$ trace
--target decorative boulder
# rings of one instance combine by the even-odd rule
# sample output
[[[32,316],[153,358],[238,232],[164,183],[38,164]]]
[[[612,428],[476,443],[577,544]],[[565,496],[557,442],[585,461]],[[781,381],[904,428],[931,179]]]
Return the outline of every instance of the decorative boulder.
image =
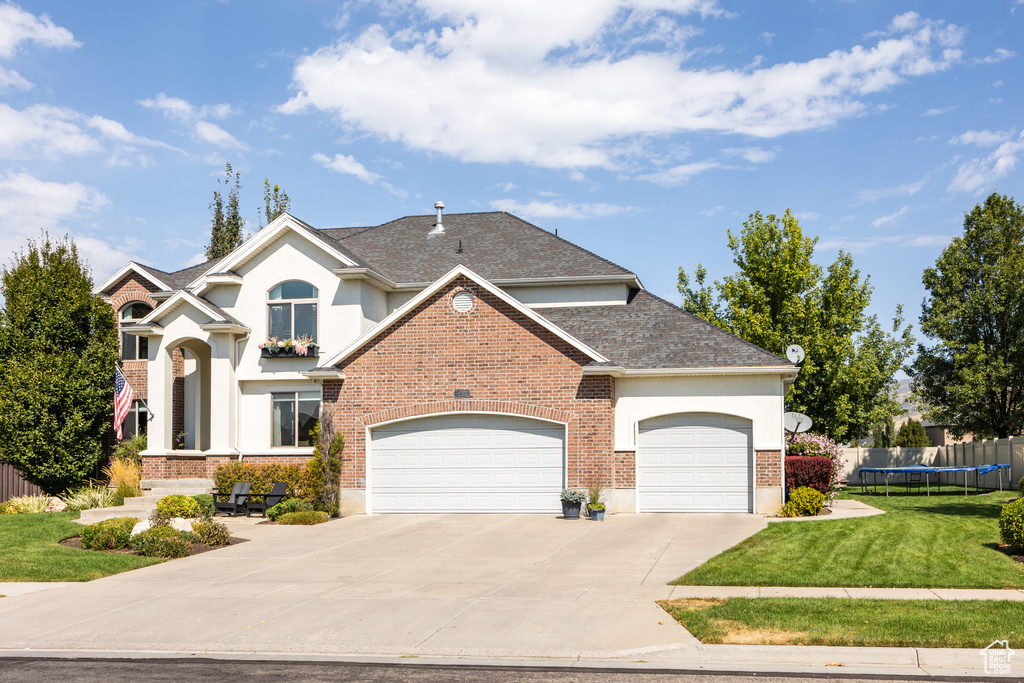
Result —
[[[149,520],[145,520],[137,523],[133,528],[131,532],[131,536],[134,536],[150,528],[151,524]]]
[[[192,532],[192,520],[176,517],[169,520],[169,526],[179,531],[188,532]],[[131,536],[134,536],[152,527],[150,520],[145,520],[136,524],[132,529]]]
[[[51,497],[50,502],[45,512],[61,512],[67,509],[68,506],[66,502],[57,497]]]

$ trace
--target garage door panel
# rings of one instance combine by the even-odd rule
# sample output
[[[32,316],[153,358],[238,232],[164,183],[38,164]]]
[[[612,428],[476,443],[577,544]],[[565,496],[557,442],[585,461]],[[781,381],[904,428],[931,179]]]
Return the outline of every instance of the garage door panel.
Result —
[[[371,484],[372,510],[379,512],[557,512],[560,508],[558,497],[564,481],[564,428],[540,421],[507,416],[463,414],[425,418],[375,428],[371,433]]]
[[[639,510],[652,512],[671,511],[683,512],[722,511],[746,512],[752,510],[752,450],[751,423],[741,418],[708,414],[683,414],[661,417],[646,421],[640,425],[637,460],[637,481]]]

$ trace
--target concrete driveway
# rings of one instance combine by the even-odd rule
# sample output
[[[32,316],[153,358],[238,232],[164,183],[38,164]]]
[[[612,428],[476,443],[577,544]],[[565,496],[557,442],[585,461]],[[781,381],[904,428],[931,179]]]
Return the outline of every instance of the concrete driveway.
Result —
[[[0,600],[0,648],[352,654],[500,657],[635,656],[695,643],[691,636],[653,602],[672,595],[666,583],[766,526],[764,518],[745,515],[664,515],[614,515],[602,523],[564,520],[545,516],[481,515],[407,515],[354,516],[313,527],[287,527],[228,520],[235,533],[251,542],[98,580]]]

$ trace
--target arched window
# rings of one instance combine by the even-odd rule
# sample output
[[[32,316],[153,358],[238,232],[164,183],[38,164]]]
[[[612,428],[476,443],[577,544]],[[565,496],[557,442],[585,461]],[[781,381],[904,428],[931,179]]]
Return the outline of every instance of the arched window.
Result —
[[[303,337],[311,338],[315,344],[317,337],[317,303],[318,291],[316,287],[301,281],[287,281],[271,289],[268,296],[268,323],[269,337],[280,339],[297,339]]]
[[[129,334],[122,329],[121,336],[121,360],[148,360],[148,338]],[[143,303],[131,303],[120,310],[120,324],[122,328],[127,325],[143,318],[152,311],[152,307]]]

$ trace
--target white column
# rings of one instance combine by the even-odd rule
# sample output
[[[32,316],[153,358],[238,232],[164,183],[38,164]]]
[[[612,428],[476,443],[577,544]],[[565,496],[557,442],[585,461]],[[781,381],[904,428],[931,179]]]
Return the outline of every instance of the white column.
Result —
[[[227,455],[234,456],[238,454],[236,429],[237,419],[237,395],[235,365],[236,346],[233,333],[217,333],[210,336],[211,356],[210,361],[209,384],[207,397],[216,396],[216,400],[208,400],[209,448],[206,455]]]
[[[173,451],[173,365],[172,350],[164,349],[162,337],[150,336],[151,357],[147,364],[148,384],[148,396],[147,403],[151,412],[147,433],[147,448],[144,454],[163,455]],[[151,350],[156,346],[155,353]]]

